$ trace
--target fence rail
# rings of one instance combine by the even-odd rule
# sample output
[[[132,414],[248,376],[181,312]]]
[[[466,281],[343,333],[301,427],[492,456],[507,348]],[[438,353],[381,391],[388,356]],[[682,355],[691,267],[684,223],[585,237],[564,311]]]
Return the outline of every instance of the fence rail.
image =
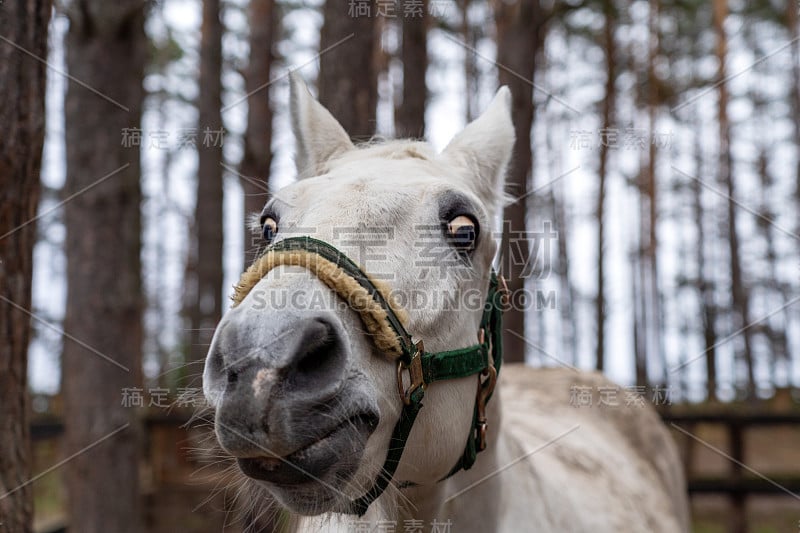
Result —
[[[720,494],[728,497],[731,507],[728,528],[732,533],[746,533],[748,529],[746,507],[747,497],[753,495],[770,495],[800,498],[800,475],[766,475],[747,466],[747,451],[745,445],[745,433],[752,428],[784,426],[800,428],[800,411],[774,412],[743,407],[739,410],[674,412],[670,410],[661,412],[662,419],[669,425],[674,425],[687,433],[682,435],[678,431],[679,442],[683,440],[682,450],[689,494]],[[725,477],[696,476],[692,470],[696,438],[691,437],[696,427],[701,424],[723,426],[727,437],[727,450],[717,450],[730,464]]]
[[[728,531],[738,533],[747,533],[746,506],[747,497],[753,495],[780,495],[800,497],[800,475],[789,475],[767,476],[755,473],[747,465],[747,452],[744,438],[747,431],[760,427],[779,426],[800,427],[800,411],[795,410],[782,412],[759,410],[743,407],[734,411],[729,405],[727,411],[714,411],[703,408],[690,411],[679,411],[680,406],[673,406],[668,410],[661,411],[661,417],[668,426],[673,425],[692,435],[698,425],[716,425],[724,428],[727,438],[727,447],[724,451],[729,460],[729,467],[725,476],[708,476],[696,475],[692,470],[694,451],[697,447],[690,437],[677,430],[673,430],[682,451],[690,495],[714,494],[728,496],[732,509]],[[172,413],[147,415],[143,421],[149,435],[164,433],[164,438],[170,438],[173,431],[185,425],[189,420],[188,413]],[[58,439],[64,430],[64,423],[58,418],[42,418],[34,421],[31,426],[31,436],[34,443]],[[38,529],[36,533],[52,533],[64,531],[63,524],[55,525],[45,529]]]

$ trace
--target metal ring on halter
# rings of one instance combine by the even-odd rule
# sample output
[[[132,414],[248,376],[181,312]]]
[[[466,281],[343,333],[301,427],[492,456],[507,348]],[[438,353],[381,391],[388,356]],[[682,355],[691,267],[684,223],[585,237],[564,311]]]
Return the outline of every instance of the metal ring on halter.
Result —
[[[407,366],[402,359],[398,360],[397,369],[397,384],[399,393],[404,405],[410,405],[412,392],[421,387],[424,389],[425,385],[422,367],[422,355],[424,352],[424,345],[422,339],[415,344],[417,350]],[[407,369],[409,373],[410,383],[407,389],[404,386],[402,372]]]
[[[486,432],[487,428],[486,405],[488,399],[491,395],[495,387],[497,379],[497,372],[494,365],[490,364],[480,375],[485,376],[487,379],[479,383],[476,401],[477,416],[478,420],[477,451],[483,451],[486,447]]]

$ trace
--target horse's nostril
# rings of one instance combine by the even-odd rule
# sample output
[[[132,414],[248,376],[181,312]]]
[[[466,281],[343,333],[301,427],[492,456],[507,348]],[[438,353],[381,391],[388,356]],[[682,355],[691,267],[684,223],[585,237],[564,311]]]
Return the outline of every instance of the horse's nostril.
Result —
[[[328,337],[322,341],[319,345],[311,347],[305,353],[296,364],[296,369],[298,373],[305,374],[312,373],[318,370],[322,367],[332,358],[337,347],[337,343],[335,338]]]
[[[229,370],[227,373],[227,380],[228,384],[234,384],[238,382],[238,374],[237,372],[233,370]]]
[[[291,370],[291,382],[300,388],[319,386],[326,382],[333,380],[338,375],[338,371],[343,364],[341,339],[334,326],[324,320],[316,319],[307,324],[304,331],[300,350],[296,354],[294,363]]]

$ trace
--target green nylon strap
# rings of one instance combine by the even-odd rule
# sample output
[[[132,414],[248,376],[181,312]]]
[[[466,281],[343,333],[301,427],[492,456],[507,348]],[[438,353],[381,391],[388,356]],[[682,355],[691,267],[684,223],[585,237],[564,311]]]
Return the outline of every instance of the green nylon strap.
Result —
[[[368,492],[358,499],[351,502],[347,512],[363,516],[369,507],[384,491],[392,479],[398,467],[408,438],[421,408],[425,389],[428,384],[438,381],[461,378],[482,373],[493,363],[498,373],[502,362],[502,296],[496,275],[492,270],[486,303],[480,326],[483,331],[483,342],[464,348],[441,352],[419,354],[424,384],[411,392],[409,402],[405,404],[391,437],[386,458],[381,472]],[[335,264],[369,293],[374,300],[386,311],[388,324],[395,333],[403,351],[401,361],[408,366],[418,353],[418,348],[387,301],[365,272],[337,248],[323,241],[306,236],[286,238],[270,246],[266,251],[303,251],[314,253]],[[479,435],[478,407],[476,402],[473,412],[473,421],[464,451],[460,459],[444,480],[461,470],[471,468],[477,458]]]
[[[502,313],[504,306],[503,297],[496,274],[492,272],[485,311],[481,323],[481,327],[486,332],[485,353],[492,353],[493,360],[492,362],[498,375],[502,364],[503,351],[502,338]],[[472,428],[466,442],[464,451],[459,460],[450,471],[441,481],[450,477],[462,470],[469,470],[474,464],[477,458],[480,426],[478,418],[478,408],[476,403],[473,413]],[[491,397],[491,393],[486,398],[487,404]]]
[[[422,357],[422,365],[424,380],[426,384],[442,380],[455,379],[477,374],[487,367],[489,363],[488,350],[486,344],[478,344],[467,348],[449,351],[433,353],[425,353]]]
[[[382,469],[371,489],[361,497],[351,503],[349,513],[363,516],[369,507],[384,491],[392,479],[401,459],[406,443],[418,414],[422,406],[422,399],[425,393],[421,388],[413,391],[409,404],[404,406],[397,424],[394,429],[389,445],[387,456]]]
[[[480,325],[485,337],[483,343],[470,346],[465,348],[435,353],[425,353],[422,357],[423,374],[425,383],[474,375],[483,371],[492,361],[498,373],[502,362],[502,299],[503,295],[498,289],[498,280],[496,274],[492,271],[486,304]],[[489,360],[489,353],[493,354],[494,361]]]
[[[473,412],[472,430],[468,436],[464,451],[458,461],[446,476],[438,481],[442,481],[451,477],[461,470],[469,470],[474,464],[477,458],[478,449],[477,446],[477,438],[475,434],[478,424],[478,413],[476,408]]]
[[[503,293],[508,290],[505,286],[505,281],[501,291],[498,279],[494,271],[492,271],[490,283],[482,325],[487,331],[487,336],[490,340],[494,366],[499,376],[499,373],[503,362],[502,323],[503,311],[507,303],[503,301],[506,297]]]

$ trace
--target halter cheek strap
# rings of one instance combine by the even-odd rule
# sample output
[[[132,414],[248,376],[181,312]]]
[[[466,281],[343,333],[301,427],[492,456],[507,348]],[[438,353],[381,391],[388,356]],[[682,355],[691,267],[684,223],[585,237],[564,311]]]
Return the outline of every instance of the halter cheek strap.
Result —
[[[405,313],[392,303],[388,289],[372,279],[349,258],[330,244],[310,237],[290,237],[275,243],[243,273],[233,296],[234,308],[270,270],[280,265],[301,266],[309,270],[348,303],[360,316],[376,345],[389,359],[397,362],[397,385],[403,408],[392,434],[382,471],[366,494],[351,502],[347,512],[361,516],[383,492],[391,481],[398,466],[415,420],[421,408],[426,387],[433,382],[480,375],[473,414],[473,420],[463,454],[445,478],[472,467],[479,452],[486,448],[486,405],[491,397],[502,362],[502,311],[506,304],[507,292],[504,279],[492,272],[485,306],[478,333],[478,343],[465,348],[433,353],[425,352],[422,340],[414,342],[403,324],[407,321]]]

